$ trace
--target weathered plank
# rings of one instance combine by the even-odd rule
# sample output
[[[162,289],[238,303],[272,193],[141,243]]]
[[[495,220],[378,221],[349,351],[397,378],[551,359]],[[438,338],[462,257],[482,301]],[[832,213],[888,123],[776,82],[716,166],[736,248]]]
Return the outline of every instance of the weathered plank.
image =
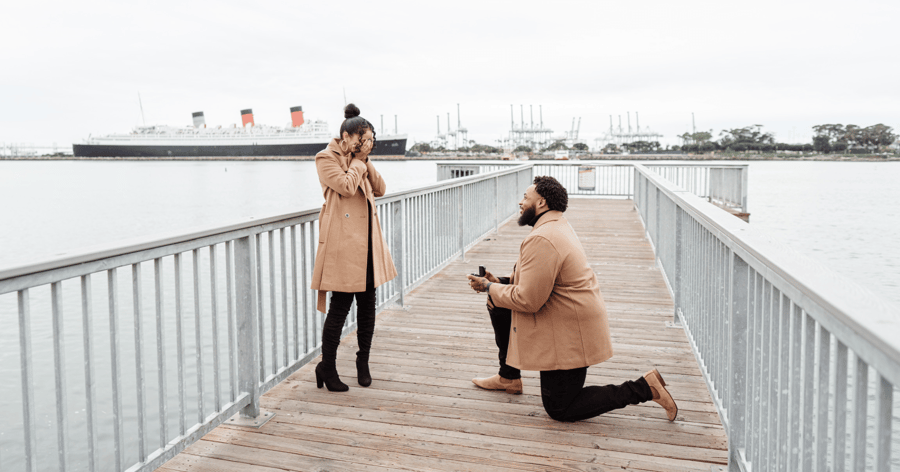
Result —
[[[464,274],[483,264],[496,275],[509,275],[522,241],[530,228],[509,223],[467,252],[467,261],[454,261],[406,297],[406,306],[386,309],[378,317],[370,364],[374,383],[368,389],[357,386],[355,374],[356,335],[347,336],[338,352],[338,369],[351,391],[342,394],[315,388],[314,360],[261,398],[261,407],[276,412],[275,418],[258,430],[222,425],[160,469],[165,471],[256,470],[566,470],[706,471],[727,461],[727,439],[684,332],[664,326],[672,319],[673,305],[631,201],[572,199],[566,215],[581,239],[607,302],[615,357],[588,370],[587,385],[604,385],[633,379],[658,366],[680,408],[676,423],[666,421],[664,410],[651,401],[577,423],[560,423],[548,418],[542,407],[538,372],[523,372],[524,394],[517,395],[481,390],[470,379],[497,373],[497,353],[483,295],[471,292]]]

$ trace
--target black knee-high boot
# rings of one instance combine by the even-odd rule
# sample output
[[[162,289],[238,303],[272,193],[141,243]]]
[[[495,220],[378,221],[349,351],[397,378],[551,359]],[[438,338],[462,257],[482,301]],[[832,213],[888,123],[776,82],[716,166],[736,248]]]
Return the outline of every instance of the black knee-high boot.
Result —
[[[340,380],[336,368],[336,354],[344,324],[353,298],[353,293],[332,292],[331,303],[323,325],[322,338],[322,360],[315,369],[318,388],[322,388],[323,382],[329,391],[348,391],[349,387]]]
[[[368,364],[370,350],[374,333],[375,319],[375,289],[371,288],[365,292],[357,294],[357,321],[358,325],[357,334],[359,349],[356,360],[358,381],[361,386],[367,387],[371,385],[372,380]]]

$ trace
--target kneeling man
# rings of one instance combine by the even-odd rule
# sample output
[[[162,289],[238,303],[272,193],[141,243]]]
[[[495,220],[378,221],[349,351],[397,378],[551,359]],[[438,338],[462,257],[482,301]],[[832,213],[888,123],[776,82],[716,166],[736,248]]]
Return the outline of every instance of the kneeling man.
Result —
[[[615,409],[652,400],[664,407],[670,422],[676,418],[677,407],[658,371],[653,369],[640,378],[617,385],[584,387],[588,367],[613,357],[606,309],[596,275],[591,268],[579,239],[563,214],[567,208],[568,198],[565,188],[553,177],[539,175],[526,191],[520,204],[519,226],[529,225],[534,228],[521,244],[518,260],[509,278],[497,278],[488,272],[485,277],[469,275],[469,284],[475,291],[488,293],[488,306],[499,352],[500,372],[492,377],[472,379],[479,387],[515,393],[522,393],[520,369],[540,371],[542,403],[549,416],[559,421],[576,421],[594,417]]]

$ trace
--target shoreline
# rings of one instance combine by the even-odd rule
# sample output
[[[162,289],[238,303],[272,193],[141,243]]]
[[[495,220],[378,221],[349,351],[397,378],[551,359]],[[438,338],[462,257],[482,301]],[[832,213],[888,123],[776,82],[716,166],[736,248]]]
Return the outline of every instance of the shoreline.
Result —
[[[631,154],[627,155],[593,154],[571,161],[633,161],[637,160],[682,161],[820,161],[847,162],[887,162],[900,161],[900,155],[887,156],[873,155],[825,155],[821,154],[806,156],[747,155],[681,154]],[[316,156],[220,156],[198,157],[86,157],[64,156],[0,156],[0,161],[314,161]],[[500,156],[438,155],[423,155],[414,157],[399,155],[389,155],[385,156],[373,156],[374,160],[410,161],[419,160],[429,161],[440,160],[466,160],[503,161]],[[555,161],[552,158],[530,157],[526,160],[508,162]]]

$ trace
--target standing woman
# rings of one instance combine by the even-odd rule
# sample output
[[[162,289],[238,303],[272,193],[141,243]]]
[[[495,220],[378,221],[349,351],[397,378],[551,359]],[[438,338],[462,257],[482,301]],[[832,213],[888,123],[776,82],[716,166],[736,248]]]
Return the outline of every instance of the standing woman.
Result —
[[[374,199],[385,194],[386,185],[368,157],[375,143],[374,127],[367,120],[359,116],[361,111],[353,104],[348,104],[344,110],[345,119],[340,128],[340,137],[332,140],[325,149],[316,155],[316,165],[325,200],[319,219],[319,241],[312,280],[311,289],[318,291],[317,310],[326,313],[326,292],[332,291],[331,303],[327,313],[322,332],[322,359],[315,369],[318,389],[325,384],[329,391],[346,391],[350,388],[340,380],[336,368],[336,353],[344,323],[354,297],[357,303],[358,323],[357,335],[359,348],[356,361],[358,383],[365,388],[372,382],[368,362],[375,322],[375,288],[395,278],[397,273],[381,231]]]

